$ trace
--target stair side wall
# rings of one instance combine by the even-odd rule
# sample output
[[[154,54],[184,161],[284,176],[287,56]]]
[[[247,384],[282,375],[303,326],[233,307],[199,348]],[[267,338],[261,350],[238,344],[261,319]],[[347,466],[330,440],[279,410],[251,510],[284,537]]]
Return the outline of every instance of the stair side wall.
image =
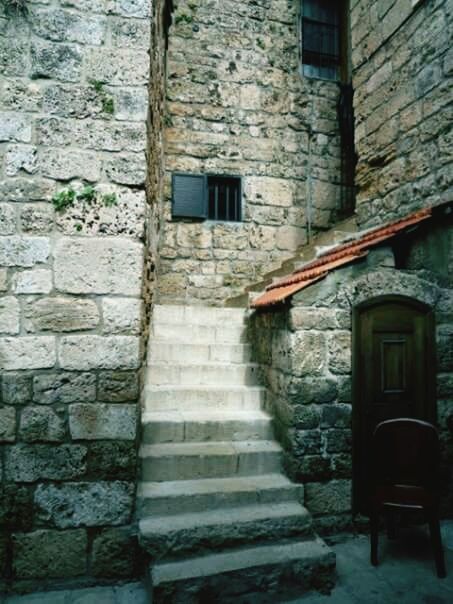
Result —
[[[33,1],[1,2],[0,68],[0,156],[0,473],[0,592],[6,589],[34,590],[66,585],[85,585],[137,576],[137,546],[133,523],[137,463],[139,372],[142,359],[142,291],[144,258],[147,88],[149,72],[150,2]],[[53,197],[69,202],[71,189],[85,195],[58,212]],[[27,13],[5,9],[8,4],[24,4]]]

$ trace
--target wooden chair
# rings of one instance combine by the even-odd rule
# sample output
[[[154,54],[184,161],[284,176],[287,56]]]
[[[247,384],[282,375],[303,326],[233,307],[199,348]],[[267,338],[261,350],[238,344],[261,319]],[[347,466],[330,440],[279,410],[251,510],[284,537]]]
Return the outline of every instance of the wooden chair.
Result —
[[[391,517],[394,512],[423,511],[429,524],[431,540],[433,548],[438,577],[442,578],[446,577],[446,572],[441,539],[439,519],[439,440],[437,430],[432,424],[414,419],[403,418],[385,421],[378,424],[374,432],[372,442],[371,487],[371,565],[378,566],[378,536],[379,514],[384,513]],[[388,527],[392,528],[392,521]]]

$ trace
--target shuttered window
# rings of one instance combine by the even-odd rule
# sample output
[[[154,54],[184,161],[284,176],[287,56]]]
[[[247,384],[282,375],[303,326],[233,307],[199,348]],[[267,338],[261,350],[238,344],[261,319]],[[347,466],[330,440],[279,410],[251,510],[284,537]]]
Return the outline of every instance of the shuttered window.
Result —
[[[307,76],[335,80],[339,79],[340,63],[341,34],[340,27],[342,2],[338,0],[302,0],[302,53],[303,73]]]
[[[178,174],[174,174],[172,180],[172,218],[190,218],[207,219],[219,221],[240,221],[242,214],[241,209],[242,195],[241,178],[236,176]]]

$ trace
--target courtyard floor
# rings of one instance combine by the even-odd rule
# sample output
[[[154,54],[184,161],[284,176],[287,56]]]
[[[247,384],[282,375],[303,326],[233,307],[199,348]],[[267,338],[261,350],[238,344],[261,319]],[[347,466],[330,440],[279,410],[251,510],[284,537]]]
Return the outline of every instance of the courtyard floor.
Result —
[[[348,537],[332,545],[337,555],[337,569],[338,575],[336,587],[329,596],[312,593],[287,603],[288,604],[453,604],[453,522],[443,523],[443,538],[447,572],[447,579],[438,579],[436,575],[427,532],[422,528],[401,530],[397,540],[390,543],[384,535],[380,539],[380,565],[374,569],[369,563],[369,540],[367,536]],[[145,591],[138,582],[125,585],[113,587],[99,587],[86,589],[32,594],[24,596],[10,596],[3,600],[4,604],[147,604]]]

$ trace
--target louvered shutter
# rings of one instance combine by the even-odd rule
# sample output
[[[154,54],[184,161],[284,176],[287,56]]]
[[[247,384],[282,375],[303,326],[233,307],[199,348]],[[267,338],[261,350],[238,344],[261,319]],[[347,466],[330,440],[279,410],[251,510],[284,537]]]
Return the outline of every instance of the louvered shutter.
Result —
[[[207,218],[207,208],[206,177],[203,175],[181,174],[173,174],[172,179],[172,217],[203,218]]]

